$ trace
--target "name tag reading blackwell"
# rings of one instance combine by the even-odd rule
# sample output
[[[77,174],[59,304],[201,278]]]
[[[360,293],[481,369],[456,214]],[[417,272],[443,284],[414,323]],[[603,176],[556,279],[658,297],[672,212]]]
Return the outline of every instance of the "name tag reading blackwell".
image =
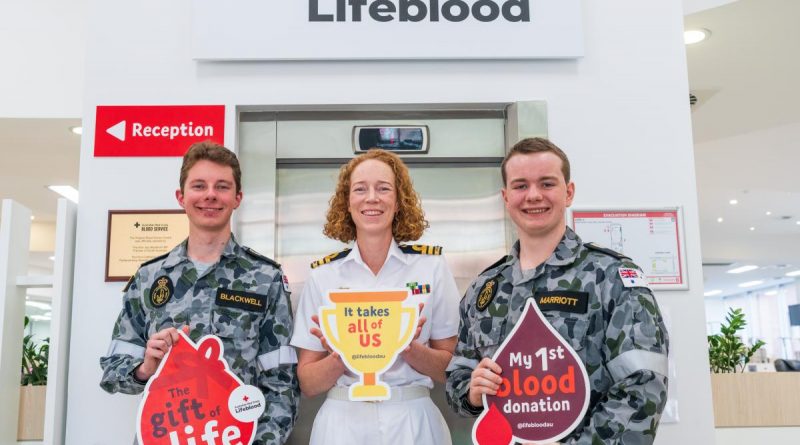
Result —
[[[512,444],[518,442],[548,443],[557,442],[568,434],[581,422],[588,407],[590,390],[588,375],[584,365],[576,353],[549,323],[533,300],[529,299],[517,323],[492,358],[502,368],[500,388],[495,396],[483,395],[484,410],[472,429],[473,442],[479,445],[496,444]],[[545,304],[555,305],[554,310],[580,309],[581,296],[559,291],[550,295],[537,295],[537,300],[547,299]]]
[[[266,302],[266,295],[258,294],[244,291],[240,291],[223,288],[219,288],[217,292],[215,303],[217,306],[228,307],[255,312],[263,312]]]

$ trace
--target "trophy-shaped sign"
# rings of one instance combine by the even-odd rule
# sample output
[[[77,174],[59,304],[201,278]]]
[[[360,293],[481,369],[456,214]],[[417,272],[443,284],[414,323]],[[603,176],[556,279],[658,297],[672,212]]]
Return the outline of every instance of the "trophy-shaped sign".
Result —
[[[361,376],[361,382],[351,385],[349,391],[350,400],[368,401],[373,400],[388,400],[391,396],[391,388],[379,379],[379,375],[391,367],[401,350],[411,342],[419,316],[417,307],[405,307],[401,304],[407,299],[410,293],[409,289],[397,290],[338,290],[329,292],[328,297],[335,307],[321,307],[319,313],[320,327],[328,343],[341,357],[348,368],[354,373]]]
[[[584,365],[574,350],[547,321],[533,299],[529,299],[517,323],[492,358],[502,369],[502,383],[495,396],[483,395],[484,411],[473,426],[473,442],[479,445],[508,445],[518,442],[540,444],[556,442],[567,435],[582,421],[589,402],[589,379]]]
[[[246,385],[230,370],[223,356],[222,344],[218,337],[212,336],[203,337],[198,344],[193,343],[183,332],[179,331],[180,337],[163,358],[156,373],[146,385],[137,420],[137,433],[138,443],[144,445],[171,445],[253,443],[258,418],[265,410],[265,398],[257,387]]]

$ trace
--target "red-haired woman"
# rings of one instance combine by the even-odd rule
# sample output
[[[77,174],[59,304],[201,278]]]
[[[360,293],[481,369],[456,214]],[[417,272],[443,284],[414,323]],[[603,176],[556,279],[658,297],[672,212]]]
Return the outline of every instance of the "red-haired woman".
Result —
[[[441,254],[441,248],[433,246],[408,246],[397,243],[418,240],[427,226],[418,194],[414,190],[407,168],[399,157],[383,150],[374,149],[353,159],[341,169],[335,193],[331,199],[324,231],[325,236],[347,243],[354,241],[352,248],[326,257],[314,263],[299,302],[291,344],[299,348],[298,375],[302,392],[310,397],[327,391],[327,399],[315,418],[310,444],[451,444],[450,434],[441,414],[428,395],[434,381],[442,382],[456,342],[459,297],[455,282]],[[381,374],[381,380],[391,386],[391,399],[377,403],[349,401],[347,389],[359,379],[348,370],[339,355],[331,350],[318,327],[317,313],[320,306],[329,306],[327,291],[341,289],[382,289],[407,287],[414,290],[405,305],[422,303],[421,322],[414,339],[387,371]]]

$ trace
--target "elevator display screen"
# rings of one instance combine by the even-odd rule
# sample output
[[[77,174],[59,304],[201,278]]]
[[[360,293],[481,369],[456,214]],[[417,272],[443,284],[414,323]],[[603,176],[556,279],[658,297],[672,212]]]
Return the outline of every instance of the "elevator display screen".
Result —
[[[354,137],[353,139],[355,152],[364,152],[373,148],[380,148],[388,151],[422,153],[427,152],[428,146],[428,128],[425,126],[377,126],[373,127],[354,127]]]

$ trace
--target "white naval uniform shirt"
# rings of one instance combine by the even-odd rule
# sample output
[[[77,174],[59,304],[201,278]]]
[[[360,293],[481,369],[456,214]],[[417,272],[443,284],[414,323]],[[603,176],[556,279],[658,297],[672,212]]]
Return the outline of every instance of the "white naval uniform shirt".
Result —
[[[458,306],[460,299],[455,281],[442,255],[407,254],[400,250],[396,242],[392,241],[386,260],[378,275],[374,275],[361,258],[357,243],[345,258],[321,265],[311,271],[309,279],[305,283],[294,319],[295,326],[290,344],[295,347],[316,351],[324,351],[320,341],[308,331],[317,325],[311,321],[311,316],[317,314],[320,306],[333,306],[327,296],[328,291],[340,289],[367,289],[406,288],[408,283],[416,283],[421,286],[430,285],[430,293],[411,295],[403,306],[412,307],[424,302],[423,314],[427,319],[417,340],[427,346],[430,339],[438,340],[457,336],[459,320]],[[431,378],[415,370],[399,355],[395,362],[379,379],[393,387],[416,385],[433,388],[433,382]],[[356,376],[347,369],[335,385],[347,387],[358,380]]]

